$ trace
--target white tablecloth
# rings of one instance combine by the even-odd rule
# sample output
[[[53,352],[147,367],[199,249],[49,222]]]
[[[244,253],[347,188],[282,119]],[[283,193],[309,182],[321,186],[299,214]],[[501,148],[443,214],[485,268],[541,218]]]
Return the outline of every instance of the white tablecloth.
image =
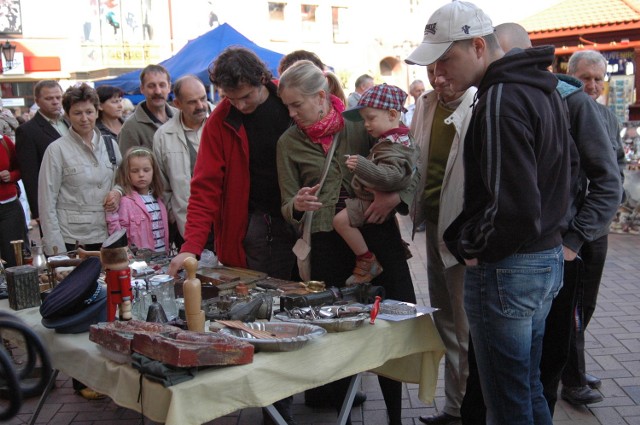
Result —
[[[55,368],[100,392],[109,395],[118,405],[141,412],[151,420],[172,425],[200,424],[244,408],[266,406],[287,396],[364,371],[371,371],[398,380],[419,384],[418,397],[426,403],[432,402],[435,393],[439,362],[445,350],[430,315],[399,322],[388,322],[378,319],[374,326],[365,321],[362,327],[348,332],[328,334],[312,341],[298,351],[277,353],[256,353],[253,363],[247,365],[218,367],[200,370],[194,379],[168,388],[147,380],[143,380],[142,399],[139,404],[140,374],[129,365],[116,363],[103,356],[96,345],[88,339],[88,333],[72,335],[58,334],[40,324],[41,317],[37,308],[13,312],[29,324],[41,337],[49,351]],[[0,309],[11,311],[6,300],[1,300]]]

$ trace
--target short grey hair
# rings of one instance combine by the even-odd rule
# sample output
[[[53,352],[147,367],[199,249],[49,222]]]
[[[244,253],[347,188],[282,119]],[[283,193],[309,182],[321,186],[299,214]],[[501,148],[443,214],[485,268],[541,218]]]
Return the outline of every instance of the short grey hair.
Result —
[[[567,73],[574,76],[577,71],[578,65],[581,61],[585,61],[588,64],[594,64],[603,63],[605,68],[605,73],[608,63],[606,59],[599,51],[595,50],[581,50],[573,53],[569,59],[568,64],[568,68]]]

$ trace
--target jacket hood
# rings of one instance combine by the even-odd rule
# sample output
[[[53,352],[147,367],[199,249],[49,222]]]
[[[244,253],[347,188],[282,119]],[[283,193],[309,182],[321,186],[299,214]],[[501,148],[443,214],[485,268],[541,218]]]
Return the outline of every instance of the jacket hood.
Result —
[[[516,48],[511,50],[503,57],[495,61],[490,65],[481,82],[478,91],[478,96],[480,96],[493,85],[504,83],[510,83],[523,84],[535,87],[549,93],[556,89],[558,82],[557,78],[547,68],[552,65],[554,58],[554,52],[555,48],[552,46],[542,46],[524,50]]]
[[[567,98],[568,96],[577,92],[583,90],[583,83],[578,79],[574,77],[563,74],[555,74],[558,80],[557,90],[563,99]]]

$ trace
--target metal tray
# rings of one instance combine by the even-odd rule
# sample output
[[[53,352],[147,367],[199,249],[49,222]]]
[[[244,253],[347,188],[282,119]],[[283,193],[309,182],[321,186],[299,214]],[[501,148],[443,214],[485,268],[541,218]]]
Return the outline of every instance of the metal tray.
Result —
[[[244,324],[252,329],[268,331],[279,336],[273,339],[260,339],[242,330],[230,328],[223,328],[218,331],[222,333],[233,336],[243,341],[254,345],[256,351],[273,352],[293,351],[301,348],[308,342],[313,339],[324,335],[327,331],[321,327],[308,324],[288,323],[266,322],[252,322]]]
[[[274,317],[280,321],[299,324],[308,324],[322,327],[322,328],[331,333],[336,332],[341,332],[350,331],[360,327],[369,316],[368,314],[360,314],[356,316],[339,318],[316,319],[312,320],[306,319],[291,318],[285,313],[277,313]]]

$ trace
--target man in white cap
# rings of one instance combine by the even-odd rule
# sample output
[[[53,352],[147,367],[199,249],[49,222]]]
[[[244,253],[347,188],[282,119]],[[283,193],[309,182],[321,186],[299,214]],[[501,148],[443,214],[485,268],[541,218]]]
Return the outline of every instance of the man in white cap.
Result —
[[[477,6],[467,2],[455,1],[438,9],[427,22],[423,43],[406,59],[408,63],[423,65],[435,64],[435,78],[444,78],[454,91],[464,90],[471,86],[478,87],[477,100],[464,143],[465,186],[463,211],[445,231],[444,239],[450,251],[467,266],[464,279],[464,305],[475,350],[479,374],[487,409],[487,424],[532,425],[552,425],[552,419],[543,394],[539,376],[539,367],[545,320],[554,297],[561,286],[563,261],[562,240],[564,217],[570,196],[572,143],[569,133],[565,106],[556,90],[557,80],[547,69],[554,59],[553,46],[504,53],[496,39],[491,21]]]

